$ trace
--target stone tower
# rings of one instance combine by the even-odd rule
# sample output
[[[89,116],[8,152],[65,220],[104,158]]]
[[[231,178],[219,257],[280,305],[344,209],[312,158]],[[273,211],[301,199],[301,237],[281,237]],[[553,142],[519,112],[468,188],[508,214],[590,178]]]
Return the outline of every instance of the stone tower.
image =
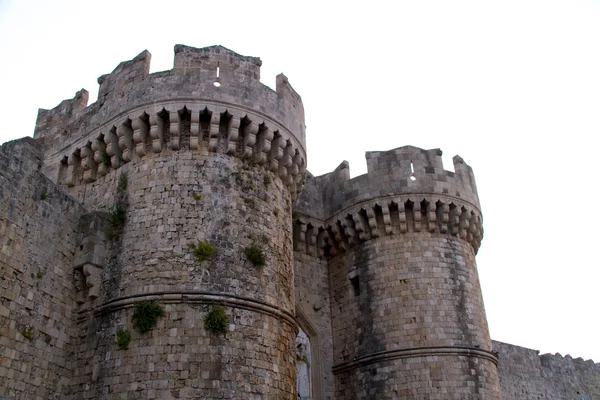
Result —
[[[454,173],[442,169],[441,151],[404,147],[385,152],[367,152],[368,173],[350,180],[346,161],[331,173],[316,177],[306,172],[304,109],[301,99],[282,74],[277,77],[275,91],[260,83],[260,59],[237,54],[219,45],[200,49],[176,45],[173,70],[149,74],[150,54],[146,51],[99,78],[99,99],[89,106],[85,89],[51,110],[40,110],[34,136],[0,146],[0,265],[3,279],[0,294],[0,395],[12,398],[110,399],[115,398],[204,399],[500,399],[497,360],[489,335],[475,261],[482,237],[482,217],[472,169],[458,156],[454,158]],[[136,328],[134,315],[140,306],[155,304],[163,311],[155,327],[144,333]],[[227,334],[211,332],[204,319],[216,309],[225,310]],[[130,343],[120,347],[123,333],[130,333]]]
[[[86,109],[87,94],[83,91],[52,110],[40,110],[34,138],[44,140],[43,172],[80,201],[87,210],[109,211],[116,203],[119,177],[126,173],[127,212],[122,231],[116,238],[106,238],[102,212],[81,220],[79,241],[73,265],[76,281],[80,282],[76,356],[73,373],[73,392],[94,398],[154,389],[158,398],[295,398],[294,344],[297,332],[294,307],[291,224],[291,206],[305,171],[304,112],[302,102],[282,74],[277,77],[276,92],[260,83],[260,58],[241,56],[219,45],[201,49],[176,45],[173,70],[149,74],[150,54],[145,51],[130,61],[121,63],[112,73],[100,77],[98,101]],[[153,301],[164,307],[165,315],[151,332],[137,335],[131,328],[132,306],[141,301]],[[225,336],[211,334],[204,329],[203,317],[214,304],[226,307],[231,330]],[[120,353],[114,345],[117,328],[129,329],[138,345]],[[255,267],[244,252],[250,246],[262,251],[266,261],[264,267]],[[211,258],[200,262],[193,254],[198,243],[211,245],[215,251]]]
[[[295,236],[296,271],[309,270],[308,276],[318,276],[320,268],[327,268],[329,275],[329,294],[325,297],[322,290],[304,282],[297,284],[297,307],[319,326],[331,320],[332,347],[331,380],[335,380],[335,398],[344,399],[500,399],[496,356],[492,351],[475,260],[482,237],[482,218],[472,169],[458,155],[454,159],[455,173],[443,170],[440,149],[425,150],[407,146],[389,152],[367,152],[368,174],[349,179],[348,163],[343,163],[332,173],[314,178],[310,176],[296,207]],[[324,315],[319,308],[329,304],[330,314]]]

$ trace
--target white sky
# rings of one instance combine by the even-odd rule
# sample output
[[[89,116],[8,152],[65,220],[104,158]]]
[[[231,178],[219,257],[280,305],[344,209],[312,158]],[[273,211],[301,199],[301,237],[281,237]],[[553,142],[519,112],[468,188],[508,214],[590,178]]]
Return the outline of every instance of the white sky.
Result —
[[[173,46],[178,43],[199,47],[220,44],[241,54],[261,57],[263,83],[274,87],[276,73],[284,72],[305,103],[309,170],[317,176],[332,170],[344,160],[349,160],[353,177],[366,172],[365,150],[387,150],[406,145],[443,149],[446,169],[452,169],[451,157],[459,153],[475,170],[484,219],[484,239],[477,260],[492,338],[526,347],[600,361],[598,294],[600,271],[597,251],[600,225],[597,152],[600,144],[600,0],[438,1],[284,2],[238,1],[101,1],[0,1],[0,108],[3,112],[0,142],[32,135],[38,108],[53,108],[83,87],[90,91],[90,104],[97,98],[96,78],[147,49],[153,54],[151,72],[172,68]]]

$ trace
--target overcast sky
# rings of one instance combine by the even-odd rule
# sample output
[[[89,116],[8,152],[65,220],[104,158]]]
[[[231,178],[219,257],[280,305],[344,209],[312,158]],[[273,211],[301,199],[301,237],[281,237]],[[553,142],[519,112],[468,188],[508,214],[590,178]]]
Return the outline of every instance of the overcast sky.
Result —
[[[304,102],[306,114],[308,167],[315,176],[332,171],[343,160],[349,160],[352,177],[366,172],[365,151],[387,150],[406,145],[443,149],[445,168],[452,170],[451,157],[459,153],[475,171],[484,219],[484,239],[477,258],[491,338],[535,349],[600,361],[599,263],[598,156],[600,125],[600,0],[532,1],[397,1],[395,6],[376,1],[311,2],[211,1],[101,1],[0,1],[0,143],[32,134],[38,108],[52,108],[84,87],[90,92],[90,104],[97,99],[97,78],[146,49],[152,53],[151,73],[172,68],[173,46],[178,43],[196,47],[220,44],[244,55],[262,58],[262,81],[273,88],[276,74],[283,71]]]

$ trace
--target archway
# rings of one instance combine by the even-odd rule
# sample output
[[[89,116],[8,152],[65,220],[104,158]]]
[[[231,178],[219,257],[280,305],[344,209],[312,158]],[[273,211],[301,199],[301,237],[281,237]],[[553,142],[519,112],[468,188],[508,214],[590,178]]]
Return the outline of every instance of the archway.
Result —
[[[322,371],[321,354],[321,347],[318,333],[315,327],[307,318],[305,313],[298,307],[296,307],[296,318],[300,328],[296,340],[297,383],[298,395],[298,399],[305,400],[320,400],[324,398],[322,391],[324,387],[323,382],[324,375]]]

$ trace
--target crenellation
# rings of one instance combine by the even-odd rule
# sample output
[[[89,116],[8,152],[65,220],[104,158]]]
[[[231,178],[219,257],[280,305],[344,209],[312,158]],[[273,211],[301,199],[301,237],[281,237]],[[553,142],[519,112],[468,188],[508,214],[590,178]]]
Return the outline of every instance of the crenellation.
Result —
[[[145,80],[149,73],[150,68],[151,54],[145,50],[131,60],[122,62],[109,74],[102,75],[98,79],[99,88],[98,97],[99,101],[108,101],[117,98],[123,99],[125,94],[124,89],[126,85],[139,82]]]
[[[211,78],[217,78],[217,68],[219,68],[219,77],[225,80],[230,78],[234,78],[248,85],[252,81],[259,82],[260,78],[260,67],[262,64],[261,58],[240,55],[222,46],[214,46],[202,48],[196,48],[179,44],[174,47],[175,58],[173,72],[185,75],[205,76]]]
[[[150,55],[146,50],[133,59],[122,63],[111,73],[99,78],[100,88],[99,101],[87,107],[87,92],[78,92],[75,99],[65,101],[53,110],[41,110],[34,137],[60,136],[60,141],[46,142],[47,161],[59,158],[61,153],[71,153],[97,138],[100,133],[106,136],[113,126],[120,127],[128,117],[131,121],[129,127],[132,132],[116,132],[121,142],[123,162],[130,162],[133,144],[137,156],[144,156],[146,150],[143,144],[146,136],[150,135],[152,152],[162,152],[164,146],[170,146],[171,150],[178,150],[180,146],[181,123],[175,111],[181,112],[183,106],[192,111],[190,126],[190,149],[197,150],[201,149],[202,113],[198,119],[195,113],[205,107],[194,106],[197,102],[210,108],[212,115],[209,120],[209,139],[207,145],[211,151],[216,151],[219,142],[221,115],[225,111],[239,119],[247,115],[252,122],[246,141],[245,155],[261,158],[254,148],[253,135],[257,131],[256,127],[265,117],[274,123],[286,142],[291,141],[293,149],[289,151],[293,157],[297,150],[304,160],[304,113],[300,97],[294,92],[286,78],[278,77],[278,90],[273,91],[259,82],[260,59],[238,55],[220,46],[200,49],[177,45],[173,70],[149,75]],[[234,146],[237,132],[227,132],[227,139],[232,145],[227,147],[227,151],[238,153]],[[221,86],[217,88],[214,84],[217,65],[219,69]],[[244,92],[251,93],[244,101],[239,95]],[[114,159],[112,167],[117,168],[121,165]],[[169,113],[167,117],[160,114],[163,108]],[[156,98],[156,93],[165,97],[162,101]],[[288,176],[287,171],[281,170],[281,175]],[[293,167],[291,173],[293,180],[295,171]],[[45,166],[45,170],[49,171],[51,166]],[[173,106],[179,100],[180,106]]]
[[[68,133],[70,120],[75,118],[86,108],[90,94],[84,89],[80,89],[72,99],[63,100],[58,106],[51,110],[41,109],[38,110],[38,116],[34,133],[34,136],[38,138],[51,137],[62,137]]]
[[[515,400],[525,398],[539,398],[568,399],[572,398],[593,399],[600,397],[600,365],[592,362],[584,362],[580,359],[574,359],[568,355],[564,357],[557,353],[540,355],[538,351],[493,340],[494,349],[499,353],[499,361],[500,381],[504,400]]]

